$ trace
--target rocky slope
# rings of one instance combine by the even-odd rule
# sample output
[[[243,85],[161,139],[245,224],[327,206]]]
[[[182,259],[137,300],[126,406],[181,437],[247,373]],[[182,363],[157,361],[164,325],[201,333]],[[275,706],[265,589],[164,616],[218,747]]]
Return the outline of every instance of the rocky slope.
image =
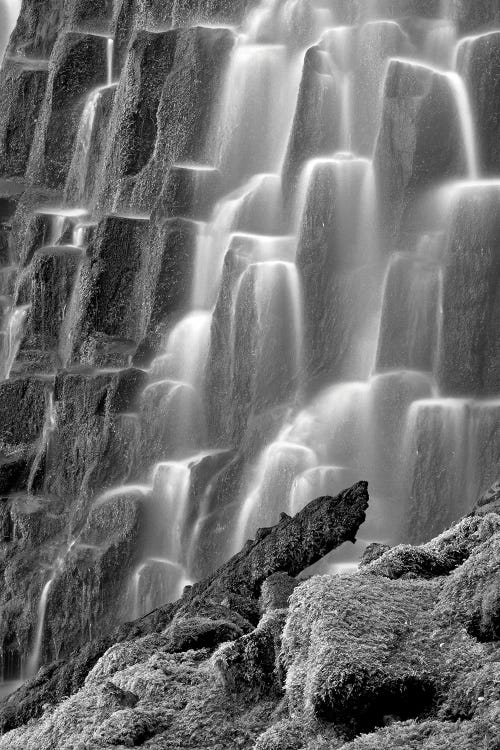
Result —
[[[212,118],[223,97],[224,79],[243,19],[257,0],[25,0],[0,73],[0,570],[0,680],[16,680],[26,672],[41,627],[39,662],[47,664],[66,659],[79,645],[100,641],[77,680],[69,669],[56,691],[79,688],[85,672],[107,647],[117,624],[136,615],[131,587],[141,574],[143,600],[152,608],[175,598],[145,546],[160,535],[150,507],[166,504],[160,464],[186,456],[191,482],[177,553],[160,555],[199,581],[234,553],[243,472],[254,465],[291,412],[304,406],[283,355],[276,372],[259,366],[281,349],[273,336],[259,356],[255,277],[246,273],[234,327],[235,286],[252,258],[247,233],[270,234],[272,229],[252,220],[252,200],[244,204],[237,240],[228,247],[212,321],[205,382],[207,436],[195,420],[182,432],[169,411],[176,385],[164,360],[166,339],[189,307],[198,228],[230,186],[210,154]],[[415,463],[401,538],[428,539],[458,518],[478,491],[494,481],[500,465],[499,295],[498,186],[487,184],[461,201],[440,257],[423,260],[401,252],[388,272],[373,390],[378,392],[377,408],[362,406],[352,435],[344,426],[346,411],[319,419],[342,436],[343,455],[331,465],[344,466],[366,441],[383,476],[403,442],[403,418],[414,398],[422,401],[413,425]],[[442,11],[441,0],[331,0],[339,24],[363,23],[365,7],[382,8],[388,23],[364,25],[359,44],[361,89],[354,107],[364,121],[374,92],[381,86],[388,56],[394,57],[379,104],[381,123],[373,164],[384,222],[384,252],[405,246],[402,238],[416,235],[412,211],[426,187],[439,178],[465,178],[466,165],[450,89],[439,71],[403,60]],[[353,328],[376,301],[370,281],[381,272],[342,247],[336,234],[339,186],[328,168],[319,173],[299,237],[297,270],[304,293],[304,357],[308,392],[338,381],[352,352]],[[312,12],[324,3],[289,0],[281,39],[290,54],[303,50],[303,69],[279,191],[280,234],[288,230],[285,213],[304,161],[340,148],[340,120],[332,117],[334,83],[324,68],[326,51],[312,34]],[[457,64],[472,93],[471,108],[479,124],[479,157],[485,177],[499,174],[497,77],[500,34],[489,33],[466,43]],[[448,0],[449,17],[461,35],[478,33],[500,22],[499,1]],[[367,151],[376,135],[371,123],[356,137]],[[293,471],[309,467],[310,450],[295,452]],[[280,325],[291,318],[289,307],[269,309]],[[415,310],[413,295],[422,278],[426,301]],[[280,511],[271,502],[260,510],[276,520]],[[362,434],[368,412],[374,416],[373,434]],[[443,396],[443,404],[426,404],[434,390]],[[353,296],[362,301],[348,326]],[[454,440],[458,434],[470,455],[457,451]],[[452,502],[441,503],[444,485]],[[460,409],[446,411],[454,396]],[[435,369],[432,388],[426,374]]]
[[[368,549],[359,572],[338,576],[317,576],[301,582],[282,572],[268,576],[259,593],[260,618],[255,628],[229,601],[181,608],[170,622],[116,644],[82,674],[82,687],[56,705],[46,705],[42,716],[2,736],[1,750],[85,750],[136,747],[155,748],[253,748],[257,750],[366,750],[406,748],[417,750],[496,750],[500,745],[500,601],[498,583],[500,572],[500,485],[496,485],[463,520],[425,546],[385,548],[377,544]]]

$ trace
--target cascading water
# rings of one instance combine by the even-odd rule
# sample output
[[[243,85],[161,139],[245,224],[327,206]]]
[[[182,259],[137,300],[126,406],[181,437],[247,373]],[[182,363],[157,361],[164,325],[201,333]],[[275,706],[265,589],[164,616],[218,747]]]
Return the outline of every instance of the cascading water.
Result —
[[[0,62],[8,45],[10,35],[15,27],[21,8],[21,4],[22,0],[1,0],[0,5]]]
[[[121,102],[126,90],[148,71],[131,62],[117,84],[118,55],[108,31],[103,37],[106,71],[81,100],[80,119],[66,176],[64,205],[36,209],[45,229],[34,256],[74,262],[74,286],[64,303],[57,343],[57,366],[95,379],[100,396],[91,406],[90,431],[101,421],[108,441],[125,425],[132,436],[126,476],[106,476],[98,493],[88,489],[100,462],[84,440],[77,451],[90,453],[75,515],[77,551],[87,515],[126,499],[140,516],[140,534],[130,561],[126,614],[135,618],[177,596],[191,583],[239,550],[260,526],[276,523],[281,512],[295,513],[315,497],[338,492],[361,478],[370,480],[371,507],[357,545],[340,550],[325,563],[339,571],[356,564],[367,543],[428,539],[465,510],[500,466],[496,449],[486,445],[499,422],[498,386],[487,359],[494,360],[495,342],[484,333],[491,318],[488,279],[496,270],[496,225],[488,229],[500,185],[478,133],[478,105],[469,80],[477,47],[490,32],[463,38],[446,2],[434,19],[396,10],[397,3],[369,2],[356,10],[341,2],[262,0],[235,32],[204,144],[195,154],[161,152],[158,133],[162,105]],[[128,329],[129,298],[140,299],[140,318],[150,311],[152,268],[158,269],[157,247],[167,248],[175,230],[189,235],[189,280],[183,287],[182,302],[160,320],[152,336],[138,343]],[[28,271],[23,268],[4,312],[2,378],[9,378],[29,322],[29,305],[20,303]],[[109,276],[134,280],[127,298],[75,355],[86,304],[96,311]],[[45,568],[37,619],[31,638],[31,672],[42,662],[47,611],[63,571],[76,553],[69,550]],[[102,395],[100,378],[128,376],[131,364],[141,385],[138,402],[106,412],[113,399],[120,405],[128,388],[119,383],[113,395]],[[36,495],[36,476],[56,428],[58,405],[51,396],[28,493]],[[176,191],[177,202],[149,205],[143,195],[155,183],[149,171],[154,158],[160,161],[164,192]],[[120,144],[133,130],[140,141],[136,153],[125,161]],[[96,154],[112,176],[105,200],[94,195],[103,180]],[[161,38],[164,28],[142,31],[127,53],[132,56],[148,36]],[[166,233],[151,252],[133,253],[152,242],[148,230]],[[134,110],[128,130],[115,125],[126,108]],[[114,220],[127,227],[117,239],[106,230]],[[168,266],[168,281],[174,287],[181,272]],[[151,84],[168,87],[176,75],[169,70],[167,80]],[[149,154],[145,145],[152,132],[158,137]],[[112,215],[102,218],[103,205],[113,207]],[[91,617],[81,632],[91,632]]]

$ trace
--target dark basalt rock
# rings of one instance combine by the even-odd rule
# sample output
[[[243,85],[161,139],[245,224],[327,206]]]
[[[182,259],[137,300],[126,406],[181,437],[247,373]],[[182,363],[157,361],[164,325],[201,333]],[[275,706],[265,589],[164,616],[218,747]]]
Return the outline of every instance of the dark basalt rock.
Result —
[[[232,312],[235,300],[234,289],[237,280],[249,263],[234,244],[228,251],[224,260],[221,284],[213,315],[206,377],[207,411],[207,421],[210,428],[210,439],[219,440],[221,445],[227,444],[231,445],[244,428],[237,420],[236,407],[232,398],[231,358]]]
[[[500,312],[500,254],[499,250],[500,222],[496,208],[499,192],[498,188],[486,188],[474,193],[465,190],[458,198],[451,220],[451,230],[444,278],[442,332],[437,375],[443,393],[448,395],[489,396],[498,394],[500,387],[500,341],[498,335],[498,319]]]
[[[226,24],[239,24],[243,18],[246,11],[256,4],[256,0],[193,0],[180,0],[175,5],[175,12],[172,13],[172,23],[175,25],[181,25],[208,22],[214,22],[221,25]],[[158,0],[152,0],[153,5],[158,5]]]
[[[141,500],[131,495],[111,499],[92,507],[74,548],[69,551],[63,568],[52,584],[46,616],[43,661],[48,662],[56,658],[65,658],[73,649],[73,643],[81,643],[111,631],[117,621],[126,617],[130,610],[130,603],[127,593],[128,571],[138,560],[144,513]],[[80,617],[74,618],[73,613],[77,607]],[[85,594],[82,602],[82,590]]]
[[[48,67],[43,65],[38,66],[27,63],[6,61],[0,79],[3,103],[0,115],[0,172],[5,176],[23,176],[26,170],[36,125],[44,98],[48,77]]]
[[[145,28],[163,30],[171,28],[208,24],[220,27],[238,25],[243,19],[245,12],[257,4],[257,0],[117,0],[114,27],[115,49],[115,67],[121,69],[125,60],[128,46],[135,30]]]
[[[39,350],[42,355],[53,351],[55,363],[60,357],[59,345],[61,333],[67,314],[71,314],[71,300],[74,286],[82,260],[81,254],[59,254],[55,248],[53,253],[36,253],[20,287],[17,303],[29,305],[24,328],[24,333],[17,359],[17,368],[24,358],[24,350]],[[69,336],[69,331],[65,334]]]
[[[437,350],[439,323],[439,283],[441,266],[438,258],[419,257],[414,254],[407,254],[394,259],[389,269],[385,287],[377,357],[377,369],[382,370],[407,369],[428,372],[433,371]]]
[[[500,20],[500,6],[497,0],[490,0],[480,3],[471,3],[466,0],[451,0],[451,17],[458,26],[462,35],[480,29],[487,25],[497,25]]]
[[[352,45],[356,55],[355,72],[358,82],[355,88],[355,100],[353,117],[354,123],[354,138],[356,145],[356,152],[367,156],[371,158],[379,127],[380,107],[380,93],[386,73],[388,59],[392,57],[404,56],[411,52],[411,45],[407,36],[398,23],[383,21],[367,23],[360,28],[356,46]],[[386,8],[390,3],[384,2],[384,18],[388,18]]]
[[[37,59],[49,58],[65,19],[65,5],[64,0],[24,0],[18,22],[11,37],[8,54],[15,56],[19,55]]]
[[[221,175],[218,170],[201,166],[186,164],[188,165],[175,165],[171,167],[165,180],[161,195],[155,208],[155,215],[161,218],[183,217],[198,220],[207,220],[216,201],[220,196],[222,184]]]
[[[476,514],[485,515],[491,512],[500,512],[500,481],[495,483],[492,487],[481,496],[476,505],[473,512]]]
[[[16,209],[9,222],[11,229],[10,247],[11,251],[11,259],[22,268],[29,265],[35,252],[50,241],[51,229],[51,216],[43,213],[45,207],[55,205],[60,202],[61,197],[59,193],[43,187],[33,187],[24,185],[24,190],[16,197]]]
[[[26,455],[26,450],[20,450],[15,453],[7,455],[6,454],[0,455],[0,493],[7,494],[23,490],[26,486],[28,480],[32,455]]]
[[[415,459],[411,469],[409,507],[407,522],[408,539],[413,542],[420,542],[431,538],[461,515],[467,513],[470,503],[470,497],[483,491],[484,486],[478,486],[476,477],[471,477],[464,454],[464,445],[455,439],[457,425],[468,431],[475,441],[478,470],[477,477],[484,476],[484,483],[493,482],[500,469],[499,424],[500,406],[494,402],[480,401],[474,404],[446,402],[435,405],[429,402],[422,404],[415,415],[411,430],[411,451]],[[453,506],[446,506],[441,502],[443,481],[454,499]],[[447,466],[445,474],[438,473],[437,466]]]
[[[380,543],[371,543],[366,549],[364,553],[361,561],[360,566],[368,565],[375,560],[379,559],[383,555],[391,549],[389,545],[384,544]]]
[[[437,577],[447,575],[463,562],[466,556],[460,549],[455,549],[448,550],[444,553],[437,553],[433,550],[405,545],[387,549],[384,545],[375,545],[380,548],[373,551],[373,544],[363,562],[363,566],[368,566],[369,572],[384,576],[393,580],[417,578],[431,579]],[[370,562],[375,564],[370,566]]]
[[[46,471],[46,491],[64,501],[67,508],[72,500],[71,512],[75,529],[80,527],[85,521],[92,498],[110,486],[118,486],[127,481],[135,461],[132,445],[134,434],[115,411],[133,408],[143,384],[141,373],[133,369],[112,372],[60,372],[56,377],[54,393],[54,405],[57,428],[53,434],[51,450]],[[64,472],[56,469],[62,465],[66,468]]]
[[[299,582],[294,578],[285,573],[282,572],[273,574],[267,578],[262,587],[260,603],[263,611],[268,612],[274,610],[287,609],[289,598],[297,586]]]
[[[23,180],[17,179],[0,179],[0,225],[3,231],[11,228],[11,223],[16,211],[18,204],[26,189],[26,184]]]
[[[15,251],[13,245],[12,234],[13,236],[12,227],[13,221],[18,204],[22,197],[25,189],[25,183],[19,180],[0,180],[0,267],[8,267],[15,262]],[[2,315],[7,305],[7,300],[4,299],[1,304],[2,310]]]
[[[287,195],[292,194],[303,165],[309,158],[333,153],[339,145],[340,114],[336,103],[340,95],[325,51],[319,46],[314,46],[306,52],[296,109],[286,157],[283,175],[283,182]]]
[[[127,197],[120,200],[120,208],[130,208],[130,197],[135,177],[147,164],[154,152],[158,129],[157,111],[160,103],[163,86],[173,63],[178,32],[174,31],[154,34],[139,30],[134,38],[128,52],[115,102],[115,106],[112,118],[113,122],[108,149],[102,171],[102,197],[97,202],[106,206],[110,195],[116,196],[115,190],[109,190],[110,183],[118,188],[122,180],[127,190]],[[153,207],[149,204],[148,211]]]
[[[385,86],[381,125],[376,146],[374,160],[380,196],[382,226],[387,227],[389,243],[397,240],[401,231],[410,231],[412,223],[411,210],[415,200],[423,189],[440,180],[465,175],[466,165],[457,111],[450,83],[444,75],[422,65],[393,60],[389,65]],[[433,138],[428,137],[429,132],[433,132]]]
[[[27,173],[29,178],[36,184],[43,184],[52,188],[63,189],[71,161],[76,135],[85,103],[85,97],[93,89],[106,83],[106,49],[107,41],[105,37],[69,32],[59,37],[52,56],[48,82],[42,112],[37,124]]]
[[[286,617],[286,612],[275,612],[271,615],[264,617],[256,629],[251,633],[225,645],[217,651],[214,660],[214,664],[227,690],[231,693],[245,694],[249,699],[256,700],[274,692],[279,694],[281,690],[278,659],[281,643],[281,635]]]
[[[52,512],[51,503],[45,499],[27,495],[28,496],[15,496],[4,505],[8,511],[10,528],[12,532],[8,541],[16,543],[18,550],[23,549],[29,551],[33,548],[38,548],[44,543],[54,539],[63,529],[64,518]]]
[[[363,266],[357,239],[358,222],[352,221],[347,228],[346,236],[341,242],[342,230],[339,224],[340,205],[349,195],[350,205],[356,205],[361,197],[356,190],[347,191],[340,179],[335,167],[325,162],[316,167],[311,179],[303,215],[296,263],[302,279],[305,334],[304,333],[306,366],[310,376],[324,381],[330,376],[336,378],[340,376],[342,364],[350,348],[353,334],[369,307],[377,304],[370,289],[376,269]],[[356,308],[356,298],[363,299],[362,311]],[[351,187],[359,183],[359,178],[351,181]],[[324,340],[329,340],[329,347],[324,346]],[[344,314],[349,307],[349,315]]]
[[[249,626],[241,615],[220,618],[225,611],[222,601],[234,592],[239,597],[258,600],[265,580],[275,573],[285,571],[294,576],[345,541],[354,541],[356,532],[364,520],[368,502],[367,483],[361,482],[334,498],[318,498],[293,518],[284,517],[279,524],[260,535],[260,541],[249,542],[239,554],[206,580],[188,588],[178,602],[169,604],[134,622],[124,625],[112,635],[92,641],[63,662],[56,662],[40,671],[37,677],[25,684],[17,694],[16,700],[5,704],[0,712],[0,728],[5,732],[41,714],[45,703],[55,703],[64,695],[70,695],[80,687],[96,662],[112,644],[156,632],[161,633],[183,613],[213,620],[215,604],[217,618],[231,622],[244,634]],[[221,633],[229,633],[227,625],[222,626],[222,631],[212,625],[206,629],[202,622],[179,627],[179,632],[191,637],[196,630],[200,639],[196,643],[198,648],[205,637],[215,646]],[[277,654],[272,617],[269,626],[261,628],[261,635],[267,645],[273,642],[273,655]],[[240,643],[236,650],[247,664],[253,662],[251,641]],[[93,541],[99,541],[109,523],[97,524],[95,533],[90,531]],[[111,507],[103,506],[95,510],[98,515],[112,513]],[[264,675],[262,684],[268,685],[268,678]]]
[[[483,594],[481,598],[480,607],[476,612],[470,627],[470,632],[479,640],[483,642],[489,642],[500,641],[500,590],[494,582]]]
[[[293,518],[285,518],[266,535],[262,540],[248,543],[241,552],[204,582],[193,586],[192,595],[214,596],[217,591],[230,591],[253,598],[259,596],[262,584],[272,574],[279,571],[285,571],[294,576],[321,558],[344,541],[354,541],[357,529],[363,523],[368,502],[367,483],[361,482],[335,498],[319,498],[311,503]]]
[[[80,309],[77,314],[74,354],[75,360],[100,365],[127,364],[127,360],[134,352],[141,339],[146,326],[142,298],[142,274],[147,261],[149,225],[147,220],[112,216],[101,220],[87,252],[91,263],[82,270],[80,298]]]
[[[83,122],[80,123],[65,186],[65,198],[69,205],[74,205],[78,207],[92,205],[100,173],[100,166],[104,158],[109,139],[109,131],[111,123],[116,87],[112,86],[102,89],[94,106],[93,125],[90,137],[82,133]],[[90,106],[87,101],[86,107]]]
[[[197,614],[186,618],[182,617],[176,618],[167,631],[170,639],[169,648],[174,652],[204,649],[214,649],[222,643],[235,641],[243,636],[244,632],[241,628],[226,619],[217,619],[213,617],[204,617]]]
[[[147,380],[147,373],[143,370],[131,367],[121,371],[117,374],[115,384],[110,393],[107,405],[110,414],[119,413],[134,412],[138,405],[139,397],[145,387]]]
[[[189,300],[190,282],[195,261],[197,228],[194,222],[177,218],[155,222],[151,228],[150,241],[150,255],[148,265],[149,280],[145,282],[146,291],[150,286],[150,309],[148,334],[152,336],[185,309]]]
[[[109,190],[109,184],[116,188],[118,197],[116,204],[120,210],[151,211],[156,197],[160,194],[166,170],[176,162],[204,163],[206,136],[200,131],[199,122],[210,120],[212,107],[219,90],[224,64],[235,39],[228,29],[197,27],[186,30],[173,30],[161,33],[138,32],[129,48],[126,65],[122,74],[114,111],[110,147],[104,164],[99,204],[106,207],[107,195],[116,193]]]
[[[376,0],[367,5],[363,0],[354,0],[354,2],[347,0],[336,0],[335,5],[342,7],[348,5],[354,6],[357,20],[363,19],[367,16],[374,18],[403,18],[407,16],[419,16],[425,18],[440,18],[443,14],[443,8],[441,0]]]
[[[24,378],[14,378],[0,383],[0,443],[1,447],[11,452],[17,448],[32,444],[40,435],[43,429],[45,418],[46,395],[50,382],[46,379],[31,377]]]
[[[424,676],[414,676],[394,677],[387,672],[375,670],[371,673],[364,670],[356,663],[336,677],[335,684],[326,688],[318,684],[318,696],[314,703],[315,715],[321,720],[334,723],[339,733],[346,739],[351,739],[360,734],[365,734],[377,727],[383,726],[388,720],[399,721],[422,718],[431,713],[436,701],[436,693],[434,685]],[[328,678],[324,675],[325,683]]]
[[[112,0],[70,0],[66,4],[66,22],[69,27],[80,30],[89,28],[96,31],[103,32],[110,27],[113,15],[115,2]]]
[[[139,701],[139,697],[130,691],[125,691],[116,686],[113,682],[109,681],[104,685],[104,690],[111,701],[117,704],[118,709],[123,708],[134,708]]]
[[[476,136],[478,140],[482,169],[485,174],[498,175],[500,168],[500,149],[499,145],[500,127],[500,33],[488,33],[465,42],[459,47],[458,68],[467,82],[476,129]]]

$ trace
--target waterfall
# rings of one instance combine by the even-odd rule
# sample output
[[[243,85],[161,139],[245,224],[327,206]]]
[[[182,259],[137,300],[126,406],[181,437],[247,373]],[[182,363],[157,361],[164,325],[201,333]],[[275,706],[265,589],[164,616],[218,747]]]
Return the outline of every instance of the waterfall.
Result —
[[[37,616],[37,625],[32,650],[28,664],[28,675],[36,675],[41,661],[41,654],[43,642],[43,638],[47,605],[50,590],[53,583],[53,578],[50,578],[43,587],[39,602]]]
[[[107,41],[106,57],[107,59],[107,86],[111,86],[113,83],[113,65],[114,43],[114,39],[110,37]]]
[[[429,65],[403,58],[393,58],[394,61],[409,65],[415,68],[420,68],[434,76],[442,77],[450,91],[455,104],[465,158],[468,177],[472,180],[478,178],[479,172],[477,149],[477,142],[469,95],[462,77],[454,71],[444,71]]]
[[[457,73],[450,72],[446,74],[455,96],[458,114],[462,131],[466,156],[468,172],[470,179],[477,179],[479,175],[479,171],[476,140],[472,114],[469,99],[468,93],[463,80]]]
[[[77,543],[71,555],[58,553],[61,538],[43,544],[43,579],[32,586],[38,605],[31,641],[30,672],[34,672],[53,647],[45,638],[47,611],[66,565],[90,571],[83,529],[97,510],[112,509],[125,497],[129,514],[110,519],[123,523],[125,540],[116,555],[120,599],[116,615],[138,617],[181,594],[183,588],[225,561],[262,527],[277,523],[281,512],[296,513],[317,496],[333,495],[361,478],[369,481],[372,503],[357,543],[327,558],[324,569],[342,571],[356,565],[369,542],[425,541],[463,513],[500,468],[494,443],[499,430],[497,301],[500,163],[492,76],[481,74],[498,32],[483,28],[464,37],[447,0],[417,12],[418,3],[261,0],[231,27],[228,20],[171,28],[131,11],[132,40],[116,19],[60,34],[50,61],[46,96],[41,99],[27,174],[43,195],[0,222],[2,246],[0,379],[6,388],[27,377],[33,391],[44,382],[45,410],[30,447],[27,481],[15,494],[56,496]],[[75,632],[88,635],[89,612],[116,591],[94,592],[87,583]],[[57,131],[65,160],[57,174],[46,146]],[[80,76],[74,98],[65,111],[66,72],[75,68]],[[115,529],[91,549],[99,560],[120,535]],[[96,52],[94,69],[79,52],[87,45]],[[181,16],[183,3],[176,3],[172,18]]]
[[[20,346],[24,328],[24,325],[28,311],[28,306],[22,306],[20,307],[13,307],[7,315],[7,321],[3,337],[2,345],[1,349],[2,353],[2,359],[0,363],[0,379],[8,379],[15,361]]]
[[[1,61],[8,44],[10,35],[16,25],[21,8],[21,4],[22,0],[0,0],[0,61]]]
[[[66,183],[66,197],[72,196],[75,203],[81,206],[85,201],[85,194],[91,157],[92,140],[94,135],[96,116],[103,94],[115,90],[117,85],[112,82],[112,58],[113,40],[108,40],[108,83],[93,90],[88,96],[79,125],[72,161],[70,166]]]

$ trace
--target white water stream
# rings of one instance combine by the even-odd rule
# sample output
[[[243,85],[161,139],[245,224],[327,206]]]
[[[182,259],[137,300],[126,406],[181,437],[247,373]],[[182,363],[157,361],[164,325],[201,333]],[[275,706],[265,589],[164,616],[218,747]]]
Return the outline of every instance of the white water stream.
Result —
[[[356,547],[347,546],[325,563],[337,572],[357,563],[366,545],[373,540],[395,543],[409,536],[404,517],[433,494],[446,509],[442,518],[462,512],[484,481],[479,468],[481,421],[498,410],[498,402],[445,397],[437,385],[436,371],[442,339],[444,257],[451,216],[464,186],[485,194],[493,184],[482,180],[475,121],[460,63],[476,36],[461,40],[447,15],[428,23],[416,42],[406,24],[385,16],[383,2],[369,2],[360,22],[351,26],[335,3],[330,8],[293,0],[264,0],[238,31],[209,137],[210,165],[174,165],[197,172],[220,170],[223,192],[207,221],[196,221],[197,238],[192,282],[184,314],[169,327],[142,397],[142,407],[164,434],[164,458],[152,466],[147,481],[133,488],[149,507],[151,522],[138,567],[131,573],[130,610],[135,617],[181,594],[183,587],[237,550],[262,526],[276,523],[281,512],[295,513],[316,496],[337,493],[360,478],[370,480],[371,506]],[[420,231],[393,249],[385,244],[374,152],[385,105],[385,82],[399,62],[435,81],[453,104],[459,151],[465,167],[458,180],[442,179],[447,191],[437,226],[425,217]],[[331,147],[318,147],[313,155],[293,154],[294,130],[306,121],[318,134],[332,126],[312,96],[308,111],[297,113],[305,51],[317,44],[321,65],[310,79],[332,98],[336,121]],[[113,83],[113,44],[108,40],[107,85],[90,92],[80,124],[72,169],[78,172],[83,197],[99,101]],[[14,306],[8,325],[4,377],[8,377],[22,334],[23,310]],[[243,457],[226,497],[217,484],[225,450]],[[39,662],[52,577],[42,590],[31,667]],[[68,215],[62,206],[52,224],[51,245],[59,244],[68,218],[78,227],[83,215]],[[107,503],[132,489],[117,486],[96,500]],[[286,185],[287,166],[297,157],[297,181]],[[323,337],[315,343],[310,317]],[[433,475],[427,486],[422,479],[423,466]],[[323,363],[322,354],[334,354],[335,363]],[[76,234],[74,244],[83,247],[83,234]],[[427,531],[423,510],[422,535]]]

